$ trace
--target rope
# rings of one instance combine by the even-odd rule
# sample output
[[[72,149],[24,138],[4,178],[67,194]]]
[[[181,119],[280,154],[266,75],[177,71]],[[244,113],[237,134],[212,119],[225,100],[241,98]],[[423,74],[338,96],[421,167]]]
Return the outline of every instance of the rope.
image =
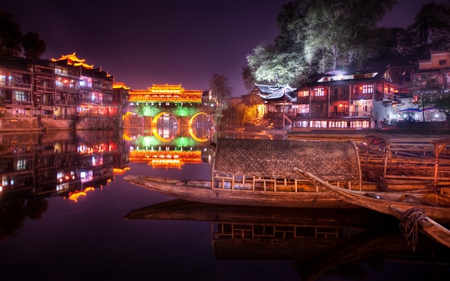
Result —
[[[419,208],[412,208],[405,211],[402,215],[400,222],[399,227],[402,232],[404,237],[414,253],[416,246],[418,240],[418,226],[419,222],[425,220],[427,216],[423,210]]]

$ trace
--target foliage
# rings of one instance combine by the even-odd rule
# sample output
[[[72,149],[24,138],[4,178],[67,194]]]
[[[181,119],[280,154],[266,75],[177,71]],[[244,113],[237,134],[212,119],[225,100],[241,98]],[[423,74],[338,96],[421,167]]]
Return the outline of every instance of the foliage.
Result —
[[[242,69],[242,75],[244,83],[245,88],[250,91],[254,88],[255,83],[255,79],[249,66],[244,66]]]
[[[44,41],[40,38],[38,33],[33,32],[29,32],[23,36],[23,40],[21,45],[23,49],[25,57],[28,59],[39,59],[43,53],[45,53],[46,49],[46,45]]]
[[[13,16],[0,8],[0,56],[11,58],[18,57],[22,51],[21,45],[22,37],[22,33],[20,25],[15,21]]]
[[[423,120],[425,120],[424,109],[432,107],[438,108],[442,112],[449,116],[450,104],[449,105],[450,96],[450,92],[445,90],[438,82],[435,76],[428,74],[422,74],[421,76],[415,77],[412,81],[408,86],[410,92],[413,96],[413,102],[415,102],[422,111],[423,116]]]
[[[352,69],[362,67],[367,61],[396,57],[407,57],[427,54],[431,50],[445,50],[450,48],[450,4],[437,4],[433,2],[424,5],[415,18],[415,22],[406,28],[394,28],[377,27],[377,24],[394,5],[396,0],[371,0],[367,1],[353,0],[295,0],[283,6],[277,18],[276,26],[279,30],[279,34],[275,40],[274,44],[257,45],[247,57],[248,66],[244,70],[242,74],[245,82],[253,80],[257,83],[269,83],[277,85],[288,84],[295,87],[302,83],[307,82],[310,75],[315,73],[338,69]]]
[[[226,76],[222,74],[214,74],[209,82],[210,89],[214,98],[218,101],[219,105],[220,106],[224,106],[227,104],[228,100],[231,96],[233,91],[233,89],[230,84],[230,82]]]
[[[0,56],[11,58],[17,58],[23,53],[27,59],[38,59],[46,50],[46,43],[40,38],[38,33],[30,32],[23,36],[20,25],[15,20],[13,16],[0,8]]]
[[[450,5],[439,4],[432,2],[422,6],[422,7],[415,18],[415,23],[409,26],[409,30],[413,35],[413,42],[416,48],[416,54],[424,54],[429,52],[429,50],[445,50],[450,48],[450,25]]]
[[[247,123],[251,123],[258,118],[258,105],[248,105],[244,103],[233,103],[228,105],[228,107],[222,111],[223,116],[221,120],[221,125],[243,125]]]

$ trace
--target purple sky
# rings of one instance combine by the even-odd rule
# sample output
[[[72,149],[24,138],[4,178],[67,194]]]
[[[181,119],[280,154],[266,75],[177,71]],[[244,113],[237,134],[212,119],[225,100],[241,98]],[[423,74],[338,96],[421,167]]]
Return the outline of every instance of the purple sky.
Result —
[[[115,76],[116,81],[124,83],[134,89],[144,89],[153,84],[181,84],[185,89],[208,90],[210,78],[216,73],[226,75],[234,89],[233,96],[247,94],[241,78],[242,67],[246,65],[246,57],[259,43],[272,43],[278,32],[275,26],[276,17],[282,6],[290,0],[272,0],[268,1],[240,0],[219,1],[215,0],[90,0],[69,1],[53,0],[38,1],[32,0],[14,0],[3,3],[0,7],[13,15],[22,28],[24,34],[30,31],[38,32],[47,45],[47,52],[41,57],[45,59],[55,58],[75,52],[80,59],[86,59],[86,63],[99,67]],[[405,27],[411,23],[422,4],[431,1],[419,0],[397,0],[397,4],[384,21],[383,25]]]

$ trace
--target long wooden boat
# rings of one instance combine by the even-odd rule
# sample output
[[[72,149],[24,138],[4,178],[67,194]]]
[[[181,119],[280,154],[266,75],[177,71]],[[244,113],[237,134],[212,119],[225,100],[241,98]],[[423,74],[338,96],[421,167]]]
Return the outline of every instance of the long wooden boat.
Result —
[[[291,167],[299,167],[315,174],[327,180],[359,188],[361,184],[361,172],[356,147],[353,141],[298,141],[276,140],[236,139],[219,139],[216,146],[210,180],[198,181],[150,177],[143,175],[130,175],[123,177],[126,181],[139,186],[184,200],[214,204],[271,207],[304,208],[345,208],[356,207],[344,200],[337,198],[324,189],[317,188],[295,172]]]
[[[289,185],[277,185],[275,190],[266,188],[265,191],[263,185],[260,186],[261,190],[258,190],[258,186],[253,186],[257,189],[249,189],[249,185],[236,183],[231,187],[211,187],[212,181],[208,180],[202,181],[194,181],[133,175],[124,176],[125,180],[135,185],[143,187],[153,191],[175,197],[181,199],[190,201],[214,204],[247,206],[270,207],[301,208],[353,208],[358,207],[340,198],[338,198],[326,190],[310,191],[302,191],[299,187],[296,192],[293,182]]]

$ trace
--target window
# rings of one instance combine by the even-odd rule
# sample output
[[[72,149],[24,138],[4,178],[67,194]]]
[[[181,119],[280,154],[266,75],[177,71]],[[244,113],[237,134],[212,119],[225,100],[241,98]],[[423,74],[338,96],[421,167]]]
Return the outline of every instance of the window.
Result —
[[[29,98],[29,94],[25,92],[21,91],[14,91],[14,100],[17,101],[30,101],[31,99]]]
[[[363,94],[372,93],[373,91],[373,85],[363,85],[362,88],[362,92]]]
[[[305,90],[307,91],[299,91],[298,93],[298,97],[308,97],[309,95],[309,91]]]
[[[446,66],[447,64],[447,60],[439,60],[439,66]]]
[[[314,96],[324,96],[325,94],[324,88],[320,87],[316,88],[314,88]]]
[[[371,84],[364,84],[364,85],[357,87],[354,88],[354,93],[357,94],[366,94],[373,93],[373,85]]]

